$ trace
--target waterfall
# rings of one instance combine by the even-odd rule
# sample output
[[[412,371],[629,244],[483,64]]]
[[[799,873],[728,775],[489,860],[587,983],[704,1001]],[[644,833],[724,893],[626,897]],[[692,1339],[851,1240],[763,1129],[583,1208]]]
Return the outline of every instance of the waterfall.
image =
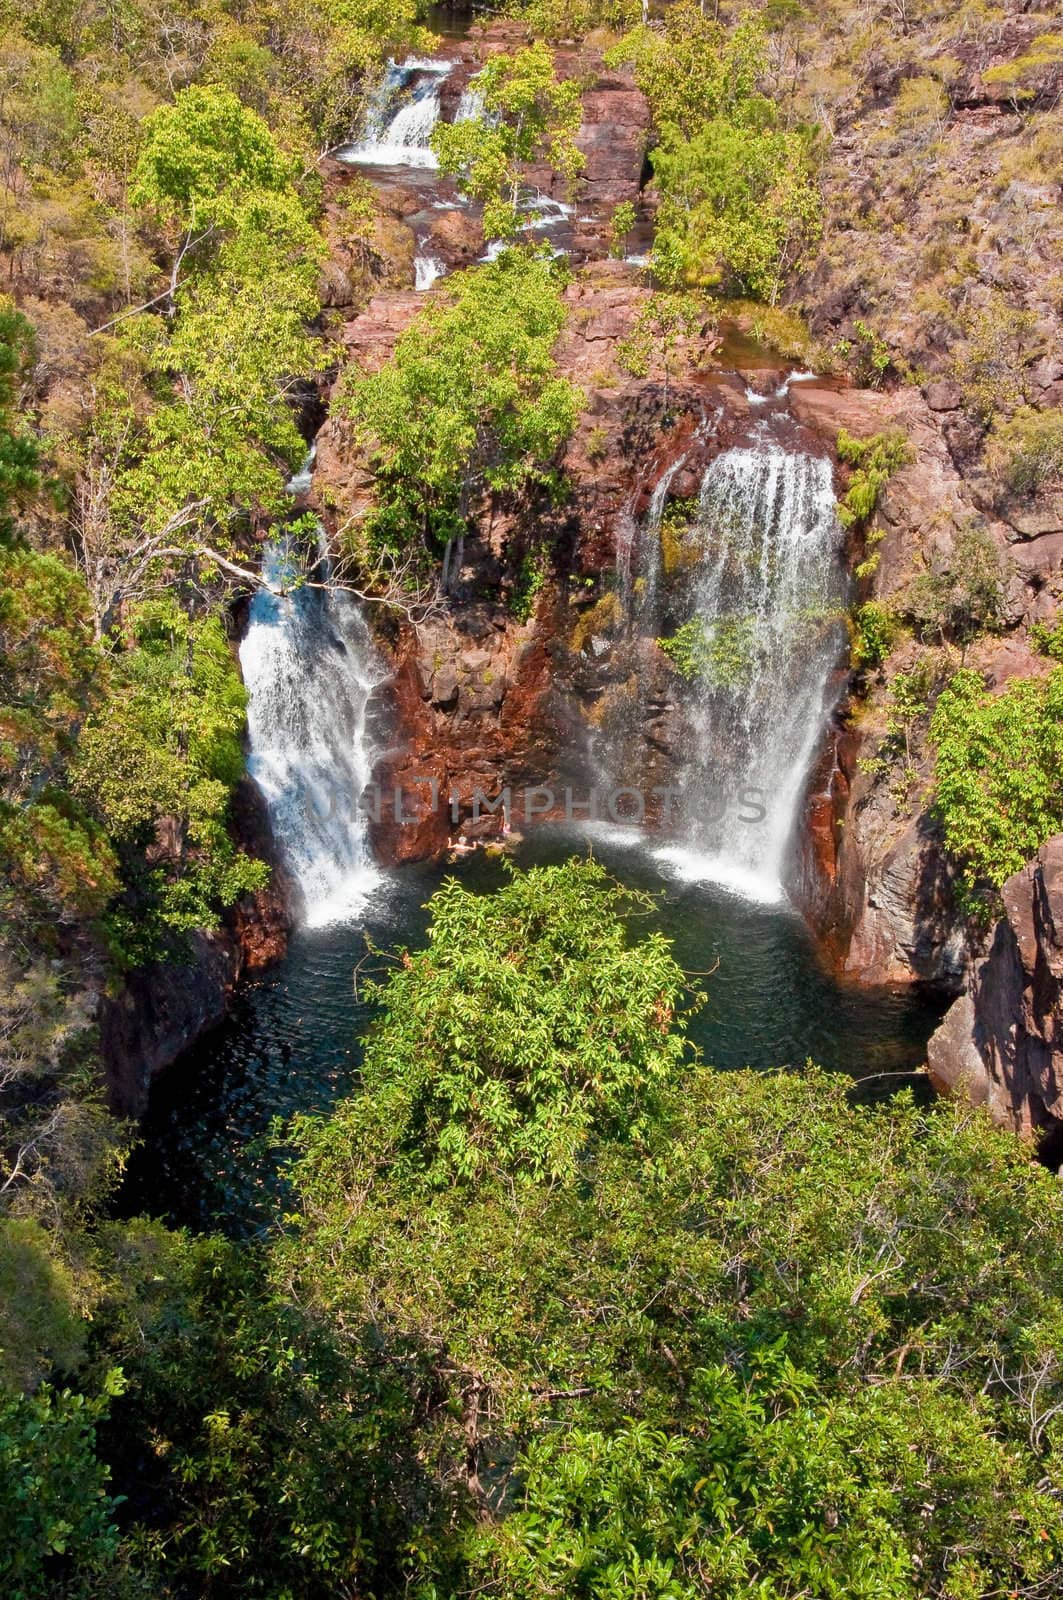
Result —
[[[766,446],[728,451],[713,460],[703,477],[689,574],[694,616],[686,625],[696,677],[689,712],[694,741],[677,788],[678,846],[660,853],[684,878],[722,882],[755,899],[782,899],[788,849],[804,792],[808,770],[829,708],[829,684],[844,635],[842,612],[845,596],[837,552],[840,539],[829,461]]]
[[[459,99],[454,118],[455,123],[485,118],[485,107],[482,93],[473,79],[462,93]]]
[[[337,158],[350,164],[435,169],[438,161],[429,146],[429,137],[440,117],[440,87],[454,67],[454,62],[413,57],[400,64],[390,62],[382,83],[370,98],[361,139],[337,153]]]
[[[427,291],[446,271],[446,263],[439,258],[426,254],[420,253],[415,256],[414,264],[415,278],[415,290],[419,292]]]
[[[248,692],[249,773],[265,797],[275,838],[303,895],[305,923],[313,928],[348,919],[360,909],[379,876],[370,859],[365,813],[358,806],[371,774],[373,753],[365,722],[370,690],[381,677],[364,620],[352,597],[298,585],[299,569],[287,541],[279,540],[266,547],[262,568],[265,583],[252,600],[248,630],[240,648],[241,669]],[[287,594],[274,591],[295,584]]]

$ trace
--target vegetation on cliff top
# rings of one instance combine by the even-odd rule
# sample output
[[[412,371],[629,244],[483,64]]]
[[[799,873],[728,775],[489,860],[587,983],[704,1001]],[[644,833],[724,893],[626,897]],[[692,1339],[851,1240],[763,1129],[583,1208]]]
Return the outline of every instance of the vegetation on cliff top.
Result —
[[[502,54],[492,57],[472,81],[471,89],[481,98],[479,114],[455,123],[438,122],[431,136],[431,146],[438,158],[441,172],[456,176],[460,191],[483,203],[483,233],[487,240],[514,240],[527,216],[520,207],[525,167],[543,162],[572,186],[585,161],[575,141],[582,121],[582,88],[577,80],[558,81],[550,50],[540,41],[511,55]]]
[[[623,38],[606,58],[614,64],[630,63],[652,109],[657,137],[650,156],[660,197],[653,251],[654,270],[666,284],[689,283],[753,295],[775,304],[785,283],[820,230],[819,202],[811,171],[807,130],[779,126],[775,104],[761,90],[768,64],[768,38],[761,20],[748,13],[730,29],[688,0],[680,0],[665,12],[662,29],[642,25]]]
[[[510,492],[533,485],[557,488],[556,456],[574,427],[582,399],[580,391],[558,372],[552,351],[564,322],[564,272],[542,254],[528,248],[505,250],[497,261],[459,273],[401,336],[390,360],[375,374],[348,369],[334,399],[337,412],[351,418],[374,468],[375,503],[363,526],[352,537],[399,551],[414,543],[429,557],[463,536],[478,498],[485,492]]]

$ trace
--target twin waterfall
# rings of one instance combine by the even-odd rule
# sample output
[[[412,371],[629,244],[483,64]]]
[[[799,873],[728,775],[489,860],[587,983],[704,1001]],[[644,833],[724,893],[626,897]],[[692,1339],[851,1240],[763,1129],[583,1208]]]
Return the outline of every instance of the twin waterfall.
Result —
[[[617,582],[641,665],[632,673],[636,701],[661,674],[652,637],[678,634],[675,656],[689,680],[682,693],[683,745],[664,823],[669,843],[647,841],[670,872],[687,880],[713,882],[761,902],[785,900],[788,860],[810,768],[830,707],[832,677],[843,647],[845,588],[830,462],[781,447],[767,418],[757,426],[752,444],[717,455],[704,473],[696,507],[669,521],[667,559],[662,559],[662,529],[674,478],[705,441],[712,424],[705,417],[686,455],[660,470],[642,528],[622,517],[617,539]],[[276,838],[303,899],[303,920],[312,927],[354,918],[380,876],[372,862],[361,798],[370,781],[375,754],[365,715],[371,691],[383,676],[361,610],[351,598],[307,582],[284,540],[269,545],[239,658],[249,695],[249,771],[266,799]],[[364,166],[435,169],[429,138],[440,116],[442,87],[455,62],[414,58],[392,66],[369,104],[362,137],[339,154],[342,160]],[[604,775],[636,772],[639,755],[603,724],[596,756]],[[564,230],[572,208],[537,195],[527,198],[529,232]],[[430,230],[419,237],[415,288],[427,290],[446,268],[427,248]],[[810,374],[793,374],[774,396],[749,395],[750,405],[768,405]],[[477,114],[475,88],[461,96],[458,118]],[[289,486],[297,493],[309,487],[307,470]],[[647,735],[629,720],[624,737]]]
[[[814,753],[830,706],[829,685],[844,642],[844,587],[830,462],[765,444],[724,453],[711,462],[703,478],[688,563],[679,572],[690,600],[694,680],[686,708],[692,736],[677,786],[678,843],[660,854],[682,877],[719,883],[756,900],[784,899],[787,857]]]

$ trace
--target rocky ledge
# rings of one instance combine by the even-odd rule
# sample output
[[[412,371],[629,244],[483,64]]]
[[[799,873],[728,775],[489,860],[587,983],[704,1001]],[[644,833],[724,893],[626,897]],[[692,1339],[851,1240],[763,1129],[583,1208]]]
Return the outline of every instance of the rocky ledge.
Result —
[[[994,1119],[1027,1137],[1047,1138],[1045,1154],[1057,1159],[1063,1157],[1063,986],[1063,834],[1043,845],[1034,861],[1007,881],[1002,891],[1004,914],[992,932],[987,953],[972,962],[963,991],[928,1045],[928,1066],[937,1087],[969,1097],[974,1103],[987,1105]]]

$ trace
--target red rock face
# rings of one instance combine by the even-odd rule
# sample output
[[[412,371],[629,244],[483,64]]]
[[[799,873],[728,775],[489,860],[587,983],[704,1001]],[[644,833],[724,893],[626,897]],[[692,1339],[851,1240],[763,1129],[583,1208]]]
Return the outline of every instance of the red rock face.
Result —
[[[1042,847],[1034,861],[1005,883],[1002,893],[1005,914],[992,933],[985,953],[972,963],[966,988],[928,1046],[928,1066],[936,1086],[987,1106],[995,1121],[1031,1138],[1049,1135],[1054,1145],[1050,1152],[1056,1163],[1063,1154],[1063,948],[1063,836],[1057,836]]]

